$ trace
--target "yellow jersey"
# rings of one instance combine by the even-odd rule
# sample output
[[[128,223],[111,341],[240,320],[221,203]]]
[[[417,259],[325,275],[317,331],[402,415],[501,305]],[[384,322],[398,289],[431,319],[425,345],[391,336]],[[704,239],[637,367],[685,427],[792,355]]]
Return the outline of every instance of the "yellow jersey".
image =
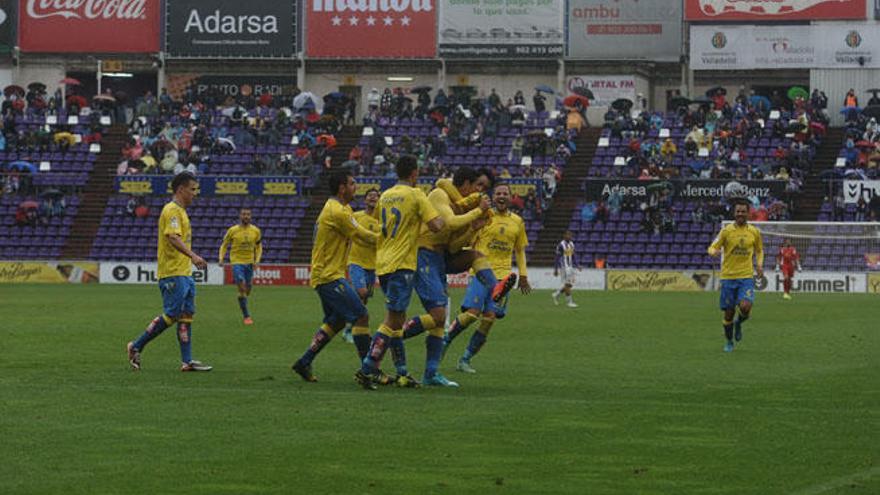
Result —
[[[721,250],[722,256],[721,279],[735,279],[752,278],[754,269],[753,260],[754,255],[757,266],[762,266],[764,257],[762,237],[759,229],[752,225],[748,224],[740,227],[733,223],[723,227],[709,248],[710,255],[713,251]]]
[[[493,214],[487,224],[477,232],[474,248],[488,257],[493,273],[499,279],[508,275],[512,269],[512,258],[515,253],[520,277],[527,277],[525,249],[528,244],[526,229],[523,219],[518,215],[509,211],[503,213],[493,210]]]
[[[444,248],[448,246],[454,233],[482,216],[483,212],[478,208],[474,208],[461,215],[455,215],[452,206],[453,202],[447,191],[438,187],[429,192],[428,200],[437,212],[439,216],[443,218],[446,227],[439,232],[432,232],[425,224],[421,226],[418,243],[418,247],[431,249]]]
[[[366,243],[356,238],[352,241],[348,263],[357,265],[367,270],[375,270],[376,256],[376,242]],[[357,223],[375,234],[379,235],[379,220],[362,209],[361,211],[355,212],[353,216]]]
[[[232,264],[252,264],[259,263],[262,255],[262,238],[260,229],[252,224],[245,226],[237,224],[228,229],[225,235],[219,250],[218,260],[222,263],[224,260],[227,247],[229,250],[229,259]]]
[[[186,210],[175,202],[171,201],[164,206],[159,218],[157,260],[157,275],[159,279],[176,276],[192,276],[192,264],[190,258],[176,249],[171,243],[166,236],[172,234],[178,235],[186,246],[191,249],[192,239],[191,225]]]
[[[344,205],[335,198],[331,197],[326,202],[316,222],[311,257],[311,265],[310,284],[313,288],[345,277],[351,238],[358,238],[364,242],[376,242],[376,234],[360,226],[353,216],[353,212],[350,206]]]
[[[377,245],[376,266],[377,275],[389,274],[399,270],[415,270],[417,262],[418,239],[423,224],[440,216],[422,190],[400,183],[382,193],[377,206],[380,224],[380,232]]]

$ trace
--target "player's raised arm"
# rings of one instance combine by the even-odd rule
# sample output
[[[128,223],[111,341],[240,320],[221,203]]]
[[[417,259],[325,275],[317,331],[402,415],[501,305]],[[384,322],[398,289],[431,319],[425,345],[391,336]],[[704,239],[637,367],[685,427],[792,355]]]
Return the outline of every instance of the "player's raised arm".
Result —
[[[422,221],[427,225],[428,229],[434,232],[439,232],[447,226],[441,214],[434,207],[422,190],[418,189],[413,189],[414,198],[418,206],[418,211]]]
[[[357,240],[366,244],[375,244],[378,238],[377,234],[360,225],[350,213],[346,214],[340,213],[340,217],[336,219],[336,223],[345,236],[350,239]]]
[[[441,178],[436,181],[435,186],[447,193],[453,205],[453,209],[459,211],[469,211],[479,206],[482,198],[482,194],[478,192],[471,193],[467,196],[463,197],[459,191],[455,186],[452,180],[447,178]]]
[[[483,197],[480,202],[479,207],[461,215],[456,215],[449,203],[450,199],[442,190],[434,190],[428,196],[428,200],[443,220],[447,229],[455,231],[469,224],[481,216],[489,207],[489,200]]]

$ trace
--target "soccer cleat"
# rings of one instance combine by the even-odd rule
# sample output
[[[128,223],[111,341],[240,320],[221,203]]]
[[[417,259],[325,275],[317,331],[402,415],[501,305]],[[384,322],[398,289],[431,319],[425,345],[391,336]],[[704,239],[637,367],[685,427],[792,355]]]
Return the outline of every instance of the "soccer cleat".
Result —
[[[214,368],[212,366],[206,365],[197,360],[193,360],[188,363],[182,363],[181,368],[181,372],[207,372],[212,370]]]
[[[380,369],[375,376],[375,380],[377,385],[386,386],[395,384],[396,380],[392,377]]]
[[[559,304],[559,294],[555,292],[551,294],[554,304],[558,306]]]
[[[409,375],[397,375],[394,381],[394,386],[401,388],[419,388],[422,386],[416,379]]]
[[[374,377],[370,375],[364,373],[360,370],[357,370],[354,376],[355,381],[363,388],[366,390],[376,390],[377,387],[374,381]]]
[[[249,326],[254,324],[254,322],[252,318],[250,317],[245,317],[243,320],[244,325],[245,325]]]
[[[423,380],[423,384],[427,386],[438,386],[454,388],[458,388],[459,384],[455,382],[448,379],[439,372],[430,377]]]
[[[472,374],[474,374],[478,372],[471,366],[469,362],[461,358],[456,365],[456,369],[461,372]]]
[[[492,294],[492,300],[495,302],[500,302],[516,284],[517,280],[517,276],[515,273],[511,273],[499,281],[493,289]]]
[[[345,329],[343,333],[343,339],[346,343],[353,344],[354,342],[352,332],[350,327]]]
[[[734,322],[734,332],[735,330],[734,337],[736,342],[737,342],[741,341],[743,336],[742,333],[742,322],[737,319]]]
[[[733,352],[734,348],[734,345],[732,341],[727,341],[723,349],[724,352],[727,353]]]
[[[311,365],[304,365],[301,361],[297,361],[292,365],[291,369],[297,374],[302,377],[303,380],[307,382],[317,382],[318,380],[316,376],[312,372]]]
[[[128,360],[132,370],[137,371],[141,369],[140,360],[140,354],[139,350],[135,349],[133,345],[133,342],[129,342],[127,345]]]
[[[786,300],[791,300],[792,298],[791,294],[785,293],[783,295],[783,299]]]
[[[572,301],[567,303],[567,307],[574,308],[578,307],[578,304],[577,304]]]

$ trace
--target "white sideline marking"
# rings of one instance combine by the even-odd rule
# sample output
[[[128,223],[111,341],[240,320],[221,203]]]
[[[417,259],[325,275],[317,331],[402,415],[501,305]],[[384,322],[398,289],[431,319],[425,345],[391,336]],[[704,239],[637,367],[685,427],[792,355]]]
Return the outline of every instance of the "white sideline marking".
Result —
[[[859,480],[868,479],[880,474],[880,466],[876,466],[872,468],[845,476],[830,480],[826,482],[808,487],[802,490],[793,493],[790,495],[819,495],[827,492],[833,489],[847,485]]]

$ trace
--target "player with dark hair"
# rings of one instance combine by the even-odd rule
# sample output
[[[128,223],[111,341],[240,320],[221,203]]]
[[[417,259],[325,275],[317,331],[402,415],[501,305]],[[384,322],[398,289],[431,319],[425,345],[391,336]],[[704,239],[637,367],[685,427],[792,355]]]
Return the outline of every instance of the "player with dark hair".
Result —
[[[365,305],[373,293],[373,289],[376,281],[375,270],[376,242],[366,243],[355,237],[352,241],[351,249],[349,253],[348,266],[349,279]],[[354,213],[354,219],[362,226],[378,235],[379,229],[379,222],[374,214],[380,193],[378,189],[372,187],[364,194],[365,209]],[[369,329],[359,329],[360,333],[354,336],[353,329],[346,328],[344,335],[346,341],[355,343],[362,358],[366,355],[370,344],[370,336]]]
[[[192,264],[201,269],[207,269],[207,264],[204,259],[191,250],[192,240],[192,231],[186,208],[191,205],[197,193],[198,183],[194,175],[188,172],[182,172],[173,178],[171,184],[173,199],[164,206],[160,215],[158,228],[157,269],[158,284],[163,298],[163,313],[153,319],[142,334],[135,340],[127,344],[128,360],[132,369],[138,371],[141,367],[141,353],[148,343],[176,322],[181,356],[181,371],[210,371],[212,367],[192,359],[191,344],[192,323],[195,312],[195,284],[192,274]]]
[[[755,273],[759,279],[763,276],[763,264],[764,258],[762,237],[759,229],[747,223],[749,207],[745,201],[740,200],[735,203],[734,212],[735,222],[724,227],[709,247],[707,252],[711,257],[722,255],[720,307],[723,312],[723,325],[726,342],[723,352],[732,352],[734,348],[734,340],[738,342],[742,339],[742,324],[749,318],[755,296]]]
[[[446,225],[422,190],[416,187],[418,176],[418,164],[415,156],[405,155],[399,159],[396,166],[399,182],[381,194],[377,206],[380,222],[380,232],[378,237],[376,259],[376,271],[385,297],[386,313],[385,319],[373,336],[368,354],[363,360],[361,368],[355,373],[355,380],[366,389],[375,389],[376,373],[387,349],[392,345],[399,352],[403,351],[402,339],[407,310],[415,281],[419,234],[424,223],[431,232],[440,232]],[[416,386],[417,382],[407,374],[401,374],[398,368],[398,386]]]
[[[253,320],[248,309],[248,298],[251,292],[254,271],[261,259],[263,249],[261,232],[259,228],[252,224],[252,213],[250,208],[241,208],[239,216],[239,223],[228,229],[221,244],[218,257],[220,265],[223,265],[226,252],[229,248],[229,258],[232,265],[233,279],[238,289],[238,301],[245,325],[253,325]]]
[[[369,318],[367,309],[360,297],[345,276],[348,253],[352,239],[356,238],[365,243],[376,242],[376,234],[358,224],[349,205],[354,196],[357,187],[351,172],[339,171],[332,174],[328,181],[329,190],[332,195],[326,202],[316,222],[311,257],[310,285],[318,294],[324,313],[323,323],[314,335],[309,346],[301,357],[293,364],[292,369],[306,381],[311,382],[318,381],[312,372],[312,362],[321,351],[347,323],[351,323],[355,333],[368,332]]]
[[[573,235],[571,231],[566,231],[563,236],[563,240],[557,245],[556,252],[556,260],[554,268],[554,276],[561,276],[562,287],[552,293],[554,304],[559,305],[559,295],[565,294],[568,307],[577,307],[577,304],[573,301],[572,290],[576,280],[576,270],[581,270],[575,259],[575,245],[573,241]]]
[[[524,221],[521,217],[509,210],[511,194],[510,186],[506,183],[500,183],[495,186],[493,193],[493,214],[486,225],[481,228],[477,234],[474,248],[486,254],[490,261],[496,277],[503,278],[512,271],[512,259],[515,255],[519,276],[519,287],[523,294],[530,293],[530,286],[528,281],[525,250],[528,243]],[[476,277],[472,277],[461,305],[461,312],[454,321],[444,339],[444,350],[473,322],[480,320],[480,325],[473,334],[466,350],[457,364],[457,370],[469,373],[477,372],[471,367],[471,360],[482,348],[495,321],[505,317],[508,299],[506,295],[501,302],[492,301],[490,288],[486,286]]]
[[[796,270],[801,271],[800,257],[795,247],[791,245],[790,239],[784,238],[776,258],[776,264],[775,268],[778,273],[781,269],[784,278],[783,283],[784,292],[783,299],[788,300],[792,299],[790,293],[793,283],[793,278]]]

